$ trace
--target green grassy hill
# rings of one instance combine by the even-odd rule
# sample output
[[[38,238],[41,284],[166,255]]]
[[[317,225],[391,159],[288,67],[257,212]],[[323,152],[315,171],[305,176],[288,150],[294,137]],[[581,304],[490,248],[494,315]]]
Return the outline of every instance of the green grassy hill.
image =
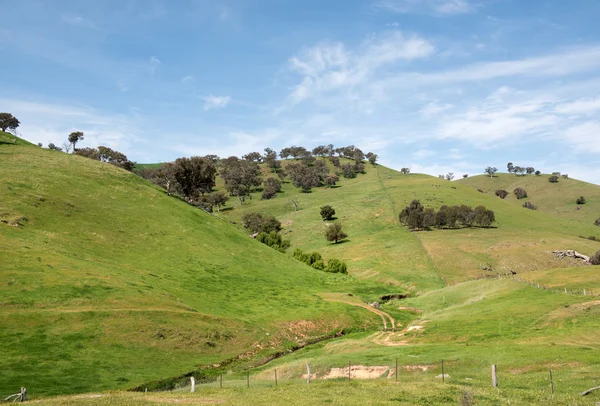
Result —
[[[0,294],[0,392],[14,393],[23,384],[35,395],[131,388],[153,380],[171,377],[236,358],[224,371],[252,366],[252,381],[269,383],[275,367],[283,380],[301,380],[307,361],[318,379],[349,364],[386,370],[378,383],[347,388],[343,382],[327,382],[311,395],[300,389],[211,392],[209,398],[184,398],[184,402],[226,401],[254,404],[304,404],[318,393],[333,391],[348,404],[362,404],[379,397],[397,357],[402,386],[389,387],[389,402],[440,404],[457,401],[464,390],[475,391],[481,404],[547,404],[549,367],[557,373],[557,403],[582,404],[575,394],[596,384],[600,363],[597,359],[600,300],[578,294],[560,294],[558,288],[600,290],[599,268],[554,258],[553,249],[574,249],[589,255],[600,249],[600,243],[578,237],[595,233],[594,223],[548,211],[523,209],[520,202],[493,197],[494,185],[483,194],[467,181],[451,182],[420,174],[405,175],[379,165],[370,166],[355,179],[341,179],[338,187],[302,193],[287,182],[274,200],[261,200],[258,192],[243,205],[231,199],[226,210],[211,216],[176,199],[131,173],[88,159],[24,145],[0,144]],[[414,199],[436,209],[445,204],[484,205],[496,213],[497,227],[411,232],[397,223],[400,210]],[[240,220],[248,211],[274,215],[283,223],[282,235],[296,248],[347,261],[349,277],[318,272],[247,237]],[[349,238],[340,244],[327,243],[318,209],[325,204],[332,205]],[[348,335],[308,346],[262,365],[275,355],[311,340],[344,330]],[[502,367],[501,390],[489,390],[489,366],[494,362]],[[382,312],[366,305],[386,293],[409,293],[409,298],[383,301]],[[445,359],[450,380],[448,389],[438,383],[440,360]],[[143,404],[146,400],[122,395],[115,403]],[[84,398],[91,404],[113,404],[111,398]],[[168,403],[180,400],[166,396],[152,401]],[[381,331],[383,319],[388,327],[395,321],[395,330]],[[536,282],[556,290],[535,289]],[[66,398],[65,402],[80,402],[83,398]],[[289,200],[299,203],[297,212]]]
[[[520,273],[544,269],[574,266],[572,262],[556,259],[551,251],[559,249],[575,249],[590,256],[600,249],[600,243],[578,237],[593,235],[598,229],[595,225],[559,217],[540,211],[532,211],[456,182],[450,182],[430,176],[415,174],[405,175],[382,166],[367,165],[367,173],[354,179],[342,179],[338,187],[330,189],[318,188],[309,193],[303,193],[290,183],[284,184],[283,191],[274,199],[264,201],[257,197],[243,205],[232,203],[234,210],[222,212],[222,216],[239,223],[243,213],[256,211],[277,216],[284,224],[283,234],[292,241],[292,249],[298,247],[304,250],[317,250],[327,257],[340,257],[349,263],[349,273],[360,278],[395,284],[417,291],[431,289],[475,278],[515,272]],[[424,206],[437,209],[443,205],[467,204],[473,207],[483,205],[495,212],[497,221],[496,228],[482,229],[439,230],[413,233],[398,224],[398,213],[414,199],[419,199]],[[323,236],[325,225],[319,215],[320,206],[330,204],[336,209],[336,216],[350,236],[347,242],[340,244],[328,243]],[[295,212],[290,199],[300,201],[300,210]],[[493,268],[493,273],[482,268]]]
[[[32,146],[35,144],[30,143],[30,142],[23,139],[12,134],[6,132],[0,131],[0,145],[2,144],[19,145],[27,145]]]
[[[592,226],[595,220],[600,218],[600,186],[574,179],[565,179],[561,177],[558,183],[552,183],[548,182],[549,175],[537,176],[533,175],[523,176],[501,173],[492,178],[482,175],[462,179],[457,182],[478,189],[489,195],[495,196],[495,191],[499,189],[506,190],[510,194],[505,200],[509,203],[521,206],[525,201],[529,201],[536,205],[538,210],[556,217],[578,221]],[[516,187],[524,188],[528,193],[528,199],[518,200],[513,192]],[[586,204],[579,205],[575,202],[580,196],[585,196]],[[600,236],[600,228],[596,228],[596,235]]]
[[[273,353],[293,347],[312,338],[349,329],[380,325],[379,317],[356,307],[322,300],[323,292],[359,290],[369,286],[347,277],[334,276],[313,270],[249,238],[234,227],[166,194],[143,179],[110,165],[80,157],[30,146],[0,145],[0,355],[0,393],[10,393],[24,384],[37,395],[81,392],[114,388],[130,388],[155,379],[172,377],[197,369],[200,365],[219,364],[229,358],[241,356],[239,363],[250,365]]]

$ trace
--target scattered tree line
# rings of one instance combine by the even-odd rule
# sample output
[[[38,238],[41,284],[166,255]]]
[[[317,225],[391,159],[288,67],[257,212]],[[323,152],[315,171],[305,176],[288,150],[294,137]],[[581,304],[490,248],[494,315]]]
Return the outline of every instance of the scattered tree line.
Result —
[[[304,253],[301,249],[296,248],[293,253],[293,257],[298,260],[310,266],[315,269],[320,270],[331,273],[338,273],[347,274],[347,266],[344,262],[337,259],[329,259],[326,264],[322,256],[318,252]]]
[[[413,230],[428,230],[434,227],[441,229],[453,228],[478,227],[489,227],[496,221],[494,212],[488,209],[484,206],[479,206],[474,209],[466,205],[459,205],[451,206],[443,205],[437,212],[432,208],[425,208],[419,200],[413,200],[410,205],[405,207],[401,212],[399,216],[400,223]]]
[[[512,173],[518,176],[524,176],[525,174],[530,175],[532,174],[541,175],[541,171],[536,171],[534,167],[526,167],[516,166],[511,162],[510,161],[507,165],[507,169],[509,173]]]

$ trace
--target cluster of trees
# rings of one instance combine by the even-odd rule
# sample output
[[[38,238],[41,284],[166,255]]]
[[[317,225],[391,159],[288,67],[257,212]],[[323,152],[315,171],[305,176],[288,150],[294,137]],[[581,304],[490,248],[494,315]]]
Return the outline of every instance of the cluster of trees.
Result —
[[[413,230],[424,230],[436,227],[441,229],[448,228],[452,228],[471,227],[475,226],[482,227],[489,227],[496,221],[494,212],[485,208],[485,206],[479,206],[474,209],[470,206],[464,205],[449,206],[443,205],[437,212],[432,208],[425,208],[419,200],[413,200],[410,205],[405,207],[402,211],[399,216],[400,223]]]
[[[120,152],[104,146],[100,146],[97,148],[88,148],[74,149],[74,154],[103,162],[109,163],[126,170],[131,171],[134,169],[135,163],[129,160],[126,155]]]
[[[537,176],[541,175],[541,171],[536,171],[534,167],[526,167],[516,166],[511,162],[510,161],[507,165],[507,169],[509,173],[513,173],[518,176],[523,176],[526,174],[530,175],[533,174],[537,175]]]
[[[305,253],[299,249],[295,249],[293,253],[293,257],[298,260],[310,266],[315,269],[321,270],[326,272],[347,274],[347,265],[342,261],[335,259],[329,259],[326,264],[322,256],[317,252]]]
[[[273,216],[264,216],[259,213],[245,213],[242,218],[243,226],[254,234],[265,233],[277,232],[281,231],[281,222]]]
[[[438,175],[438,178],[443,179],[450,181],[451,181],[455,178],[455,174],[452,172],[450,172],[445,175]]]
[[[290,246],[290,240],[284,240],[280,234],[276,231],[272,231],[268,233],[264,232],[259,233],[256,237],[257,240],[262,243],[280,252],[285,253]]]
[[[0,128],[4,133],[8,130],[15,130],[19,127],[20,123],[20,121],[10,113],[9,113],[4,112],[0,113]]]

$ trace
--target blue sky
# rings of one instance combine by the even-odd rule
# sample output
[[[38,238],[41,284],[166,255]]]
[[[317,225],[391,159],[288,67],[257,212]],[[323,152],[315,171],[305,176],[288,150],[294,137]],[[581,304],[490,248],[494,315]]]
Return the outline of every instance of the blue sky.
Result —
[[[62,144],[71,131],[85,131],[84,146],[108,145],[122,151],[137,162],[169,161],[181,156],[216,154],[226,156],[296,144],[308,147],[331,143],[337,146],[353,144],[379,154],[381,163],[394,168],[411,167],[413,172],[477,174],[490,164],[504,171],[507,162],[539,168],[545,172],[559,171],[600,184],[600,3],[596,0],[343,0],[0,0],[0,10],[5,17],[0,28],[0,46],[4,49],[0,75],[0,111],[9,111],[21,119],[20,135],[35,142]]]

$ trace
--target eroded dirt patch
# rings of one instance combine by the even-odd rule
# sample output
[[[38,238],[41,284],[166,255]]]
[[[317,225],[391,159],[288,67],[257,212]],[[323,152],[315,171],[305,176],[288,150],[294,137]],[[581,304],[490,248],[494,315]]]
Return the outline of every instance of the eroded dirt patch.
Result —
[[[350,379],[374,379],[379,378],[383,375],[389,370],[389,366],[364,366],[359,365],[355,366],[350,366],[350,372],[348,367],[342,368],[332,368],[327,375],[323,375],[322,379],[346,378],[350,375]]]

